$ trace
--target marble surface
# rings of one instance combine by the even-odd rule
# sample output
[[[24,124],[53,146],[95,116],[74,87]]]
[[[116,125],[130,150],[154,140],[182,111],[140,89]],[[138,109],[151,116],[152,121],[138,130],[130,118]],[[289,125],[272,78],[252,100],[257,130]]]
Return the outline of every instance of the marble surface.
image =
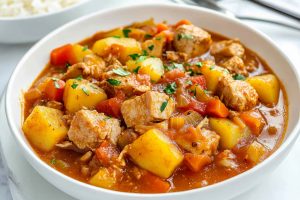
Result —
[[[300,57],[299,59],[300,51],[300,32],[295,31],[288,29],[272,25],[247,21],[248,24],[257,28],[261,30],[271,37],[285,51],[296,66],[300,66]],[[2,93],[11,74],[15,66],[24,54],[33,44],[10,45],[0,44],[0,94]],[[250,4],[245,7],[245,1],[241,1],[225,0],[223,4],[230,9],[235,12],[245,13],[248,15],[260,15],[263,13],[270,18],[275,19],[286,20],[286,18],[273,14],[275,13],[268,12],[264,9],[259,9],[256,5]],[[0,154],[0,199],[7,200],[12,200],[8,184],[6,171]],[[296,182],[293,182],[293,176],[290,176],[291,181],[285,183],[291,185],[286,185],[283,187],[289,187],[295,189],[293,194],[288,194],[274,195],[276,192],[272,195],[274,199],[282,199],[282,197],[290,197],[285,199],[298,199],[300,192],[296,188]],[[117,2],[119,6],[123,4],[134,3],[135,1],[131,0],[123,1],[111,0],[105,7],[113,7]],[[300,148],[294,148],[291,154],[292,159],[299,164],[300,162]],[[275,191],[280,189],[279,185],[275,188]],[[290,165],[282,165],[287,169]],[[282,173],[278,176],[285,176]],[[297,143],[298,144],[300,145],[299,139]],[[271,181],[272,179],[268,180]]]

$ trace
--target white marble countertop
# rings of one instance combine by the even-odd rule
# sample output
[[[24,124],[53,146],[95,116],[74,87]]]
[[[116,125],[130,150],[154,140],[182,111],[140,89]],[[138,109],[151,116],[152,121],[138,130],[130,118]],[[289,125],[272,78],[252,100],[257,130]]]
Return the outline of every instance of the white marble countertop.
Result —
[[[300,67],[300,32],[295,31],[277,26],[268,24],[252,22],[245,22],[250,25],[261,30],[271,37],[284,50],[295,65]],[[22,44],[14,45],[0,44],[0,95],[5,87],[10,75],[12,72],[15,66],[24,54],[33,44]],[[225,0],[224,5],[234,11],[239,11],[239,13],[245,13],[251,15],[260,15],[263,13],[270,17],[274,19],[279,19],[287,20],[272,13],[259,8],[255,5],[251,4],[245,6],[245,1],[241,1]],[[0,199],[6,200],[10,200],[12,199],[8,185],[6,174],[3,165],[0,153]],[[290,176],[290,185],[286,185],[283,187],[289,187],[292,189],[294,188],[293,194],[287,194],[275,195],[281,187],[276,187],[272,196],[273,200],[285,198],[283,199],[299,199],[300,194],[300,190],[297,190],[297,182],[293,180],[293,176]],[[291,154],[288,159],[295,159],[298,164],[297,166],[300,166],[300,148],[294,148]],[[136,2],[133,0],[129,0],[121,2],[117,0],[110,0],[106,5],[106,7],[113,7],[117,3],[119,7],[121,4],[126,4]],[[298,139],[298,146],[300,145],[300,141]],[[277,176],[284,176],[282,173]],[[290,166],[282,165],[287,168]],[[283,0],[288,1],[290,0]]]

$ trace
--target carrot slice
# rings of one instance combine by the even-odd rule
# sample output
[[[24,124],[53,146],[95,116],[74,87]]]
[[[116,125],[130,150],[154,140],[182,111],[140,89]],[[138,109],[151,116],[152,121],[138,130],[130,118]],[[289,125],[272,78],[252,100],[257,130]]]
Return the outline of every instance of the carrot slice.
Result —
[[[58,101],[62,101],[63,97],[64,90],[65,86],[65,82],[62,80],[56,79],[52,79],[48,81],[45,88],[45,96],[50,100]]]
[[[67,44],[52,50],[50,57],[51,57],[51,64],[54,65],[64,65],[68,63],[69,63],[73,64],[75,59],[75,58],[73,50],[73,45],[69,44]]]
[[[240,115],[240,117],[250,129],[254,135],[259,136],[265,123],[263,117],[256,111],[245,111],[247,112],[242,112]]]
[[[184,156],[184,162],[187,167],[192,171],[194,172],[198,172],[205,166],[211,163],[212,161],[210,157],[208,155],[204,154],[199,155],[190,153],[186,153]]]
[[[190,21],[186,19],[183,19],[179,21],[175,24],[175,28],[177,28],[179,26],[184,25],[188,25],[192,24]]]
[[[168,30],[168,26],[166,24],[162,23],[158,23],[156,27],[157,27],[157,33],[159,33],[163,31]]]
[[[170,186],[169,182],[166,181],[158,177],[147,171],[144,172],[142,176],[140,181],[142,182],[144,188],[147,192],[158,193],[164,193],[169,191],[170,190]]]
[[[207,103],[206,112],[209,116],[210,115],[216,117],[226,118],[229,114],[229,111],[225,105],[218,99],[213,99],[211,100]]]

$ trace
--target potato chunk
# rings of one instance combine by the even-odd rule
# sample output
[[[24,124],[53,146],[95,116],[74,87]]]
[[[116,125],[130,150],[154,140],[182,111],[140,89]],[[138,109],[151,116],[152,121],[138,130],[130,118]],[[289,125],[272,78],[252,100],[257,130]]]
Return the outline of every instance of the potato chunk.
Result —
[[[209,123],[210,127],[220,135],[220,144],[222,149],[232,149],[239,141],[243,136],[243,131],[239,126],[235,124],[231,121],[227,119],[210,118]]]
[[[109,189],[110,188],[112,188],[116,183],[116,176],[115,178],[114,173],[110,172],[109,169],[105,168],[100,168],[98,172],[89,180],[89,183],[96,186]]]
[[[122,63],[124,63],[131,58],[130,57],[129,55],[134,54],[139,54],[141,51],[141,47],[139,42],[132,38],[120,38],[110,37],[108,38],[102,39],[95,42],[92,48],[92,51],[96,53],[97,55],[101,56],[105,56],[111,53],[119,55],[119,58]]]
[[[24,123],[22,128],[25,134],[32,145],[43,151],[48,151],[52,150],[54,146],[64,138],[67,134],[67,128],[62,119],[63,113],[59,110],[43,106],[36,106],[31,113],[27,118]]]
[[[254,141],[248,148],[246,155],[246,159],[255,164],[259,163],[265,156],[267,152],[267,150],[263,145],[256,141]]]
[[[66,83],[64,93],[63,99],[66,109],[70,112],[75,112],[85,107],[89,109],[94,109],[98,103],[102,101],[107,99],[107,96],[103,89],[102,89],[86,80],[69,79]]]
[[[171,176],[176,167],[181,163],[183,159],[183,155],[180,151],[165,134],[160,131],[156,129],[151,129],[145,133],[132,143],[128,147],[128,153],[131,157],[134,162],[141,167],[163,178],[167,178]]]
[[[226,74],[228,74],[228,71],[220,67],[215,66],[203,65],[205,66],[201,67],[201,72],[204,76],[206,80],[207,89],[210,91],[215,92],[217,88],[217,86],[221,77],[222,77]]]
[[[159,81],[164,73],[164,69],[162,61],[158,58],[154,58],[150,57],[151,58],[147,58],[144,60],[139,62],[137,59],[137,61],[131,60],[127,61],[127,63],[126,64],[130,71],[137,71],[138,68],[138,74],[148,74],[153,82],[155,82]]]
[[[260,101],[261,101],[266,104],[270,104],[272,105],[277,104],[279,95],[280,85],[279,87],[279,82],[275,76],[271,74],[266,74],[268,75],[262,75],[248,78],[247,81],[249,83],[254,87],[258,94]]]

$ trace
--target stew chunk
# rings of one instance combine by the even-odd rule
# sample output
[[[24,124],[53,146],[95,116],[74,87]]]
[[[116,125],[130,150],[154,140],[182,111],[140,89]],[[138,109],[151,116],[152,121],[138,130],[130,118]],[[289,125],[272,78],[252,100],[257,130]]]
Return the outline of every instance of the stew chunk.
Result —
[[[103,113],[99,113],[93,109],[93,111],[87,110],[79,110],[75,115],[71,123],[70,130],[69,128],[68,135],[69,139],[80,149],[94,149],[98,147],[102,139],[108,138],[113,144],[116,144],[118,137],[121,132],[120,124],[118,120],[104,115]]]
[[[146,124],[149,122],[157,121],[161,121],[169,118],[173,112],[175,108],[175,104],[174,100],[167,95],[166,94],[154,91],[148,91],[142,95],[128,100],[124,101],[121,107],[121,112],[126,123],[127,127],[132,127],[139,124]]]
[[[229,57],[236,56],[241,57],[244,55],[245,51],[244,47],[237,41],[235,40],[222,40],[224,41],[217,42],[211,45],[210,52],[212,55]]]
[[[248,110],[252,108],[257,104],[258,100],[258,95],[255,89],[248,83],[244,81],[236,80],[232,79],[232,77],[228,76],[223,76],[220,80],[218,84],[217,90],[216,92],[220,98],[225,104],[227,106],[237,111],[241,111]]]
[[[175,32],[174,45],[176,50],[180,52],[186,53],[188,56],[193,57],[198,56],[204,53],[210,48],[210,44],[212,43],[211,35],[209,33],[198,27],[193,25],[182,25],[177,28]]]

